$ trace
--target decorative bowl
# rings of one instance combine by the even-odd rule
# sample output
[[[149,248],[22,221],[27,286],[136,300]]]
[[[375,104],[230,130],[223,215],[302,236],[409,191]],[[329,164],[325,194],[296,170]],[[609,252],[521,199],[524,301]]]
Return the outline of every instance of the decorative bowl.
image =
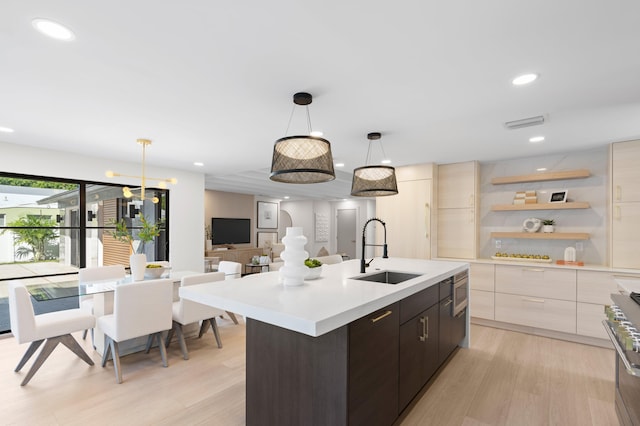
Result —
[[[163,266],[157,265],[153,267],[148,267],[153,265],[152,263],[145,268],[145,274],[144,272],[145,277],[150,278],[160,278],[167,268]]]
[[[312,268],[308,268],[308,272],[304,279],[307,280],[311,280],[316,279],[320,277],[322,272],[322,266]]]

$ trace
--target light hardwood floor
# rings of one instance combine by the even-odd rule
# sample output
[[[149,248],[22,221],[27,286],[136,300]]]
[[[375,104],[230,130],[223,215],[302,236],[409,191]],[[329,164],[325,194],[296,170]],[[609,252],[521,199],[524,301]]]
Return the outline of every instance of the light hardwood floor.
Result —
[[[17,344],[13,338],[0,339],[0,380],[2,391],[0,402],[0,425],[243,425],[245,397],[245,329],[243,324],[235,325],[228,319],[219,322],[224,348],[219,350],[212,335],[187,341],[191,360],[183,361],[176,343],[169,348],[169,368],[162,368],[158,350],[122,357],[124,384],[116,385],[112,364],[100,368],[100,357],[91,350],[89,342],[82,342],[97,365],[89,367],[65,348],[57,348],[27,386],[21,388],[20,383],[30,364],[20,373],[12,372],[27,346]],[[407,416],[401,420],[400,425],[618,425],[613,406],[614,384],[614,352],[610,350],[486,327],[472,324],[472,348],[459,350],[446,367],[429,386]]]

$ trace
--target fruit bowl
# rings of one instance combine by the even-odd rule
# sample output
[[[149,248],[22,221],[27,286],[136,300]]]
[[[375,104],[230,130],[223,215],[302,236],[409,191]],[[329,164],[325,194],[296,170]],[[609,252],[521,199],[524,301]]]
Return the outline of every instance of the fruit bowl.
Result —
[[[150,264],[145,268],[145,274],[144,274],[146,278],[160,278],[162,275],[167,269],[166,267],[160,265]]]

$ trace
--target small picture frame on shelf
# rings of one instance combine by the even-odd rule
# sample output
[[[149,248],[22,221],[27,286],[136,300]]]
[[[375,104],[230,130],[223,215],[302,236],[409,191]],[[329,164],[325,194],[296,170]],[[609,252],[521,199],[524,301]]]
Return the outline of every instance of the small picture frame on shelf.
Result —
[[[550,195],[549,202],[550,203],[563,203],[567,201],[568,190],[562,190],[558,191],[552,191]]]

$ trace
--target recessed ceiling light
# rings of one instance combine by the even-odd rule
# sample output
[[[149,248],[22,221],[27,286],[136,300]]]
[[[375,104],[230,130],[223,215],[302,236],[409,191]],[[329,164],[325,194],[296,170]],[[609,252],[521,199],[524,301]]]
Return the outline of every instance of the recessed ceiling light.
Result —
[[[344,163],[338,162],[340,163],[335,163],[334,166],[337,167],[344,167],[345,165]]]
[[[538,74],[532,73],[528,73],[530,74],[524,74],[514,78],[512,81],[512,84],[517,86],[521,85],[525,85],[531,83],[537,79],[538,78]]]
[[[15,132],[14,131],[13,129],[6,127],[0,127],[0,132],[11,133]]]
[[[391,160],[387,159],[383,159],[385,160],[381,160],[381,164],[390,164],[391,162]]]
[[[310,131],[310,136],[317,137],[321,137],[323,136],[323,132],[321,131],[312,131],[311,133]]]
[[[193,164],[194,166],[203,167],[204,165],[204,163],[200,162],[194,162]]]
[[[528,142],[535,143],[541,142],[545,140],[545,137],[543,136],[538,136],[534,137],[531,137]]]
[[[548,169],[544,167],[542,167],[540,168],[535,169],[540,172],[542,171],[546,171]]]
[[[64,26],[54,21],[47,19],[37,18],[32,20],[32,24],[38,31],[47,36],[59,40],[66,41],[70,41],[75,39],[75,35],[71,30]]]
[[[291,198],[289,197],[291,196],[285,196],[282,198],[287,199]]]

